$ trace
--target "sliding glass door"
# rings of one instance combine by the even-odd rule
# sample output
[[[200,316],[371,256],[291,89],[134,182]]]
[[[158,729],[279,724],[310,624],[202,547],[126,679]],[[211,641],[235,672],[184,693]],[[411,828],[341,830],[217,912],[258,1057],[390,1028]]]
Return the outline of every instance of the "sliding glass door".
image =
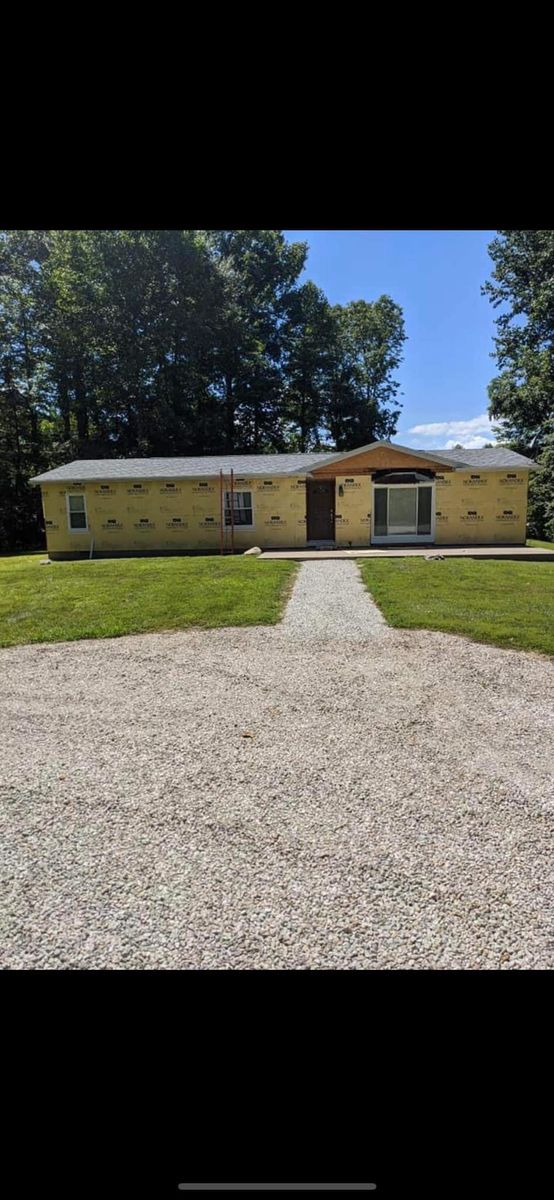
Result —
[[[388,531],[391,535],[410,534],[417,534],[417,501],[418,491],[417,487],[390,487],[388,491]]]
[[[374,485],[372,542],[416,542],[422,540],[432,541],[433,533],[433,484],[419,484],[412,486],[395,484],[391,486]]]

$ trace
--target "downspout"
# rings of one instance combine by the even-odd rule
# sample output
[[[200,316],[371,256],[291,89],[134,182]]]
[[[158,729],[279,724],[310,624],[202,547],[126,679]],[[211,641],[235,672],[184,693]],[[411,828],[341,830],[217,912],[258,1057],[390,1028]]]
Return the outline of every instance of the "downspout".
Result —
[[[92,560],[93,556],[94,544],[94,536],[91,536],[90,549],[89,556],[89,560]]]

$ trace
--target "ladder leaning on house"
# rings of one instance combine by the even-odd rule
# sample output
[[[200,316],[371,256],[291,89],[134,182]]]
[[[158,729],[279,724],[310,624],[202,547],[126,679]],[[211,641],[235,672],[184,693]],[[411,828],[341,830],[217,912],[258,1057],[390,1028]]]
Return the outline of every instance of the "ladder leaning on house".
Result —
[[[234,554],[234,473],[231,467],[228,488],[226,478],[222,469],[220,471],[220,552],[222,555],[227,553]],[[230,522],[229,526],[226,525],[225,516],[226,512],[225,495],[226,491],[229,493],[230,505]]]

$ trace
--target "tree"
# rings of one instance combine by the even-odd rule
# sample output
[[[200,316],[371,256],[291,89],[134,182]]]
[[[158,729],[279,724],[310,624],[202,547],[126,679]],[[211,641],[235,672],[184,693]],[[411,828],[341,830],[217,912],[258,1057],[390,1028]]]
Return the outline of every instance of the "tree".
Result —
[[[489,385],[489,414],[500,422],[499,435],[520,452],[541,452],[549,419],[554,415],[554,230],[521,230],[517,231],[501,231],[488,248],[494,264],[492,279],[485,284],[483,290],[495,308],[503,308],[496,320],[495,355],[501,372]]]
[[[374,302],[354,301],[344,307],[336,306],[334,312],[338,330],[338,356],[335,361],[334,386],[329,418],[329,426],[338,449],[348,449],[377,440],[390,438],[395,432],[401,408],[392,406],[401,384],[392,376],[402,361],[402,347],[406,338],[402,309],[388,296],[384,295]]]
[[[324,294],[313,282],[308,282],[297,290],[288,306],[288,319],[283,335],[284,346],[283,363],[285,431],[288,447],[303,452],[320,448],[325,437],[328,391],[331,366],[331,349],[335,333],[333,312]]]
[[[101,231],[98,241],[104,291],[99,317],[101,333],[95,383],[99,437],[118,454],[177,454],[196,453],[213,438],[214,432],[209,423],[209,386],[214,370],[214,316],[219,298],[216,275],[204,238],[194,231]]]
[[[394,433],[398,411],[392,405],[399,386],[394,377],[405,336],[401,309],[388,297],[331,308],[323,292],[311,282],[299,282],[308,251],[305,243],[289,243],[278,230],[28,230],[0,232],[0,536],[3,548],[34,546],[40,541],[40,498],[28,482],[30,476],[71,459],[139,455],[183,455],[307,450],[321,446],[344,449]]]
[[[95,452],[95,435],[97,423],[96,389],[101,351],[103,301],[105,288],[98,235],[93,231],[69,230],[48,231],[45,246],[46,250],[37,285],[37,307],[43,332],[44,357],[49,387],[54,398],[60,419],[59,448],[61,454],[73,453],[77,457],[93,457]]]
[[[37,546],[40,540],[40,499],[29,487],[28,478],[48,463],[48,418],[50,411],[41,323],[37,305],[37,281],[45,251],[45,241],[41,231],[4,231],[0,236],[0,546],[20,549]]]
[[[554,542],[554,420],[549,425],[548,430],[543,439],[543,449],[536,460],[538,471],[530,473],[528,516],[528,532],[531,537]]]
[[[279,365],[283,347],[283,331],[299,276],[304,266],[307,250],[306,243],[287,243],[281,232],[270,230],[209,231],[206,239],[219,276],[219,298],[215,314],[214,373],[210,389],[218,404],[220,436],[214,450],[253,452],[270,449],[276,437],[279,441],[280,414],[278,410],[281,391]]]

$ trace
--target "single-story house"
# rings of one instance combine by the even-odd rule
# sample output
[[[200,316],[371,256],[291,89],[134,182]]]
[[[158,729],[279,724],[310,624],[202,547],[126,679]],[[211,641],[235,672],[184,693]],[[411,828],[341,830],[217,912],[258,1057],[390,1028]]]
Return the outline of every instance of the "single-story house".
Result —
[[[376,442],[348,452],[79,460],[34,477],[30,482],[41,486],[48,553],[52,559],[104,556],[201,552],[242,551],[251,546],[286,549],[325,546],[362,548],[371,545],[521,545],[525,543],[528,477],[535,464],[522,455],[498,446],[490,449],[421,451],[386,442]]]

